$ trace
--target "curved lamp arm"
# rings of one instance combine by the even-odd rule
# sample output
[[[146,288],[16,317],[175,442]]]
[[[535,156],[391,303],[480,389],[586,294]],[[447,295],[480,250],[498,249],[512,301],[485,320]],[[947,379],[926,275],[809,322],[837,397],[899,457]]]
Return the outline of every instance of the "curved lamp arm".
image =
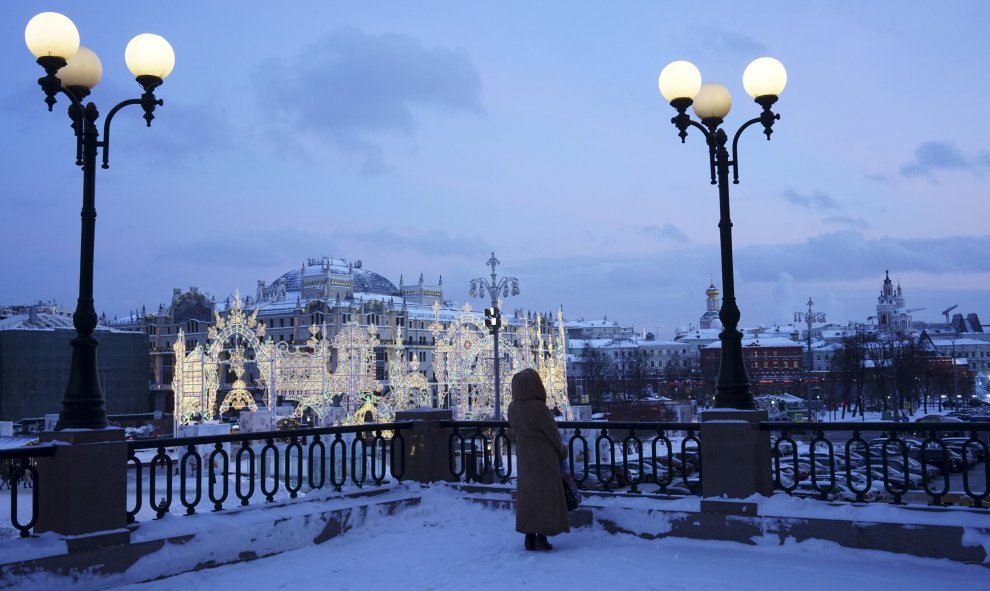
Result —
[[[671,105],[677,110],[677,115],[671,118],[671,122],[679,131],[678,135],[681,139],[682,144],[686,141],[688,127],[692,126],[698,129],[702,133],[709,148],[709,158],[711,183],[716,185],[715,155],[715,145],[713,133],[703,125],[694,120],[687,114],[686,110],[693,103],[692,99],[684,98],[679,98],[671,101]]]
[[[733,184],[739,184],[738,173],[738,142],[742,132],[753,124],[760,123],[764,126],[764,133],[769,141],[773,132],[772,129],[774,122],[780,119],[780,115],[773,112],[770,108],[773,101],[763,104],[764,109],[760,116],[752,119],[743,124],[736,132],[733,139],[732,148]]]
[[[123,101],[112,108],[105,119],[104,124],[103,140],[100,144],[103,149],[103,158],[102,169],[109,169],[110,125],[115,114],[124,107],[131,105],[141,105],[145,112],[144,117],[149,128],[154,117],[153,112],[157,106],[162,106],[165,102],[161,99],[156,99],[152,89],[143,94],[141,98],[135,99],[131,99]]]
[[[70,102],[69,113],[76,141],[76,166],[82,166],[82,155],[83,133],[85,117],[85,108],[80,99],[71,91],[65,87],[55,73],[64,62],[51,64],[39,59],[39,63],[46,69],[47,74],[37,80],[46,96],[45,101],[50,113],[57,102],[56,95],[60,93],[66,96]],[[50,60],[53,58],[45,58]]]

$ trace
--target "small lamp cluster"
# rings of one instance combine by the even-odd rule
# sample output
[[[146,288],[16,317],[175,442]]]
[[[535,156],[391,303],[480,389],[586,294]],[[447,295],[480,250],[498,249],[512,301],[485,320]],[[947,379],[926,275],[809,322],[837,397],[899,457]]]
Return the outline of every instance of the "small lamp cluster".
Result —
[[[47,73],[56,75],[62,85],[79,98],[85,97],[100,82],[102,75],[102,64],[96,53],[80,44],[80,36],[74,23],[64,15],[53,12],[43,12],[30,19],[25,29],[25,41],[29,49]],[[125,62],[143,88],[148,91],[160,85],[171,72],[175,63],[174,51],[169,43],[159,35],[146,33],[135,36],[125,48]]]
[[[687,61],[674,61],[662,69],[658,83],[661,94],[680,112],[693,105],[695,114],[703,121],[724,119],[730,111],[732,102],[730,92],[724,85],[716,83],[702,83],[701,73],[696,66]],[[766,109],[775,102],[786,85],[787,75],[784,66],[776,59],[769,57],[761,57],[750,63],[745,70],[743,76],[743,85],[746,91],[755,101]]]

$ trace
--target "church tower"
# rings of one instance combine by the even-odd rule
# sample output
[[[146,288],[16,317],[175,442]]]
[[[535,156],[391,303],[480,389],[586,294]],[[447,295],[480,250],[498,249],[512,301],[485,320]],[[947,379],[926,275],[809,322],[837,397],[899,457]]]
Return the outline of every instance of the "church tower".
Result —
[[[876,317],[879,330],[902,332],[910,331],[912,324],[911,310],[907,309],[900,282],[895,288],[887,270],[876,309]]]
[[[707,297],[706,302],[706,312],[700,317],[700,328],[705,329],[711,329],[714,321],[718,320],[720,304],[719,296],[720,294],[719,290],[714,285],[712,281],[709,287],[705,292]]]

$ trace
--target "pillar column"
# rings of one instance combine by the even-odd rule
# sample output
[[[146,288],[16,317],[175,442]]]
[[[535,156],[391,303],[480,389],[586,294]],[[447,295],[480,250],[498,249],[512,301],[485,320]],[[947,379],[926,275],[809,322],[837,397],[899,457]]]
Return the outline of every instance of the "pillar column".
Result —
[[[770,435],[768,431],[761,431],[759,423],[768,419],[767,412],[762,410],[713,409],[702,412],[701,439],[702,475],[703,498],[722,497],[733,499],[740,499],[756,494],[767,496],[771,495],[773,484],[771,470]]]

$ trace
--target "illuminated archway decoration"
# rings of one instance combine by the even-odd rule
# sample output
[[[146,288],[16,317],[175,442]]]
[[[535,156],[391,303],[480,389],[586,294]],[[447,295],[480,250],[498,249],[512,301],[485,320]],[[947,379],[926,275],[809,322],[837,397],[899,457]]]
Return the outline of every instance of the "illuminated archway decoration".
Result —
[[[452,320],[448,328],[444,330],[439,318],[439,304],[433,306],[435,319],[430,326],[436,341],[433,361],[441,407],[445,404],[452,408],[456,420],[490,419],[494,414],[494,385],[493,338],[479,317],[472,314],[470,304],[465,304],[461,313]],[[500,333],[499,347],[502,358],[500,365],[502,411],[504,416],[511,401],[511,376],[525,368],[533,368],[539,372],[547,390],[547,404],[549,408],[557,408],[564,417],[571,417],[566,391],[566,361],[562,309],[558,313],[557,334],[546,343],[543,337],[543,317],[537,316],[537,326],[531,326],[527,316],[513,334],[507,331]]]
[[[187,354],[184,331],[180,328],[173,347],[175,358],[172,386],[173,394],[173,415],[177,425],[185,425],[200,417],[206,420],[212,420],[216,399],[216,393],[219,387],[219,381],[216,363],[206,353],[202,345],[198,344]]]
[[[401,327],[396,327],[395,341],[389,361],[389,391],[380,397],[378,407],[378,419],[384,422],[394,421],[395,413],[399,411],[433,406],[432,388],[426,378],[419,369],[420,363],[418,359],[406,360],[406,353],[403,344]]]
[[[494,414],[494,383],[493,340],[482,320],[471,312],[471,304],[465,304],[461,311],[444,331],[439,320],[439,304],[434,304],[434,322],[429,326],[435,338],[434,355],[434,372],[437,378],[438,392],[441,406],[447,405],[452,409],[456,420],[475,420],[491,418]],[[500,364],[503,410],[507,409],[510,400],[511,376],[518,365],[518,354],[503,332],[500,336],[500,347],[503,360]]]
[[[566,389],[566,336],[562,308],[559,308],[557,314],[556,335],[553,335],[553,326],[548,326],[547,332],[552,335],[551,339],[545,343],[543,337],[543,331],[538,330],[537,334],[539,339],[536,357],[536,369],[540,374],[547,392],[547,404],[551,409],[557,408],[568,421],[574,418],[570,407]],[[537,321],[539,326],[543,319],[539,315]]]
[[[218,365],[222,362],[221,358],[226,349],[228,341],[233,341],[233,346],[228,359],[229,367],[236,377],[233,389],[226,395],[220,406],[222,413],[230,408],[237,409],[248,408],[253,411],[258,409],[242,378],[246,359],[244,354],[247,349],[252,349],[258,358],[260,348],[262,355],[268,351],[261,346],[265,331],[265,325],[257,320],[258,308],[248,315],[243,312],[239,291],[235,291],[233,306],[225,318],[218,312],[214,312],[215,322],[208,330],[208,356],[213,364]],[[268,387],[267,405],[270,410],[273,405],[273,397]]]
[[[372,399],[372,395],[369,394],[364,396],[363,404],[355,411],[348,422],[351,424],[359,424],[379,422],[389,422],[382,420],[379,410]]]
[[[294,414],[300,418],[308,407],[324,422],[329,416],[331,403],[331,377],[330,366],[332,351],[330,344],[326,339],[320,338],[320,328],[313,324],[309,328],[310,338],[305,344],[306,351],[301,348],[291,349],[285,341],[274,344],[269,341],[262,345],[263,353],[259,353],[259,369],[262,381],[271,387],[275,395],[297,403]],[[324,324],[323,333],[327,330]]]
[[[377,326],[371,325],[364,329],[354,321],[343,325],[340,330],[334,337],[331,344],[337,354],[336,365],[329,379],[329,394],[341,396],[340,405],[343,409],[345,423],[353,423],[358,407],[363,407],[368,401],[367,396],[382,392],[383,385],[375,379],[374,356],[374,347],[380,343],[377,337]]]

